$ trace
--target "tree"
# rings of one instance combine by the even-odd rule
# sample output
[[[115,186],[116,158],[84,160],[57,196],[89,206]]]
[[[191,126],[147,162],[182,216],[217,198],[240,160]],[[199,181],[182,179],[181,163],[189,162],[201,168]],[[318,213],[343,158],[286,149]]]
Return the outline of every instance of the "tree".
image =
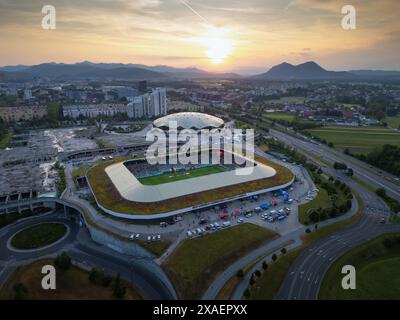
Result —
[[[244,271],[241,269],[239,269],[236,274],[237,277],[239,278],[243,278],[244,274]]]
[[[381,197],[384,198],[386,198],[387,194],[386,196],[386,190],[383,188],[379,188],[376,190],[376,194]]]
[[[282,248],[281,251],[282,254],[286,254],[287,250],[286,248]]]
[[[277,255],[274,253],[271,257],[273,261],[276,261],[277,259]]]
[[[250,291],[248,287],[244,292],[244,294],[243,294],[245,298],[249,298],[250,296]]]
[[[119,273],[118,273],[115,279],[114,284],[114,291],[113,293],[115,297],[119,299],[123,299],[125,297],[126,293],[126,288],[123,284]]]
[[[263,260],[262,267],[264,270],[268,269],[268,264],[265,260],[264,262]]]
[[[308,227],[305,231],[305,233],[308,233],[306,234],[311,233],[311,231]]]
[[[28,290],[24,284],[20,283],[16,283],[13,287],[14,293],[14,299],[17,300],[23,300],[27,298]]]
[[[254,276],[260,277],[261,275],[261,271],[257,269],[254,273],[256,275]]]
[[[59,255],[55,258],[54,263],[56,266],[64,270],[68,270],[70,268],[71,264],[71,259],[67,253],[66,252],[62,252],[61,255]]]

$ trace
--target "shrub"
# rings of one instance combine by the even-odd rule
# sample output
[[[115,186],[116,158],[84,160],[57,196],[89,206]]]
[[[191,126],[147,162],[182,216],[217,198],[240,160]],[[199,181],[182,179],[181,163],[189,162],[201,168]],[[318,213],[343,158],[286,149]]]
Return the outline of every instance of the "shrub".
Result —
[[[16,283],[13,287],[15,295],[14,294],[14,299],[17,300],[23,300],[27,298],[28,290],[24,284],[20,283]]]
[[[67,253],[65,252],[63,252],[55,258],[54,263],[56,266],[64,270],[68,270],[70,268],[71,264],[71,259]]]

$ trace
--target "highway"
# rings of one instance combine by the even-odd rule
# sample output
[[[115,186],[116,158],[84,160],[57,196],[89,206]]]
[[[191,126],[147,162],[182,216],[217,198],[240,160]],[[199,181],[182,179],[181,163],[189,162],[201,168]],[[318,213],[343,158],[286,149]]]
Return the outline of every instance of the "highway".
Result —
[[[270,130],[270,134],[285,143],[292,146],[319,165],[324,167],[324,171],[335,176],[339,176],[350,188],[358,193],[363,200],[365,206],[363,214],[359,221],[350,227],[343,229],[332,235],[319,240],[307,248],[299,255],[290,268],[275,299],[299,299],[304,300],[317,299],[321,283],[325,274],[334,261],[351,249],[373,239],[382,234],[393,232],[400,232],[400,224],[393,224],[389,222],[388,208],[384,202],[374,193],[367,190],[350,178],[325,165],[319,159],[323,159],[333,162],[347,162],[346,155],[338,153],[327,147],[304,141],[275,130]],[[375,188],[382,187],[386,189],[388,194],[396,198],[400,197],[399,187],[365,169],[364,165],[358,166],[357,161],[350,164],[358,177]],[[379,223],[383,217],[387,223],[384,224]]]
[[[380,176],[375,172],[380,171],[354,158],[322,144],[317,144],[316,142],[306,141],[294,137],[277,130],[271,129],[270,130],[269,134],[288,145],[293,147],[307,156],[310,153],[320,158],[332,163],[337,162],[343,162],[353,169],[355,176],[376,189],[379,188],[385,188],[388,195],[394,198],[400,198],[400,186],[394,183],[389,181],[382,176]],[[383,174],[390,179],[394,179],[394,176],[387,173]],[[323,166],[326,164],[322,163],[320,164]]]
[[[354,184],[349,186],[353,189],[357,191],[363,199],[366,207],[363,215],[357,223],[334,234],[318,241],[305,249],[296,259],[290,268],[282,285],[275,299],[317,299],[320,286],[324,276],[333,262],[338,258],[351,249],[373,239],[382,234],[393,232],[400,232],[400,225],[387,223],[383,224],[380,223],[381,219],[388,217],[387,208],[376,195]]]

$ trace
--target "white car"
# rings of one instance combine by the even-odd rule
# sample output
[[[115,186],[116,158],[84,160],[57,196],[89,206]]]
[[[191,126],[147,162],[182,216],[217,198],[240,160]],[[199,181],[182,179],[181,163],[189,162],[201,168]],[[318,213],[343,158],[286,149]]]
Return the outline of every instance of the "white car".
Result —
[[[161,235],[157,235],[157,240],[160,241],[161,239]]]
[[[134,240],[135,236],[134,234],[131,234],[129,237],[130,240]]]
[[[187,235],[188,237],[192,237],[192,235],[193,235],[191,231],[187,231]]]
[[[147,236],[147,241],[151,241],[151,236]]]
[[[135,239],[139,239],[140,238],[140,234],[139,233],[135,235]]]
[[[245,221],[241,218],[240,217],[237,221],[238,224],[242,223]]]

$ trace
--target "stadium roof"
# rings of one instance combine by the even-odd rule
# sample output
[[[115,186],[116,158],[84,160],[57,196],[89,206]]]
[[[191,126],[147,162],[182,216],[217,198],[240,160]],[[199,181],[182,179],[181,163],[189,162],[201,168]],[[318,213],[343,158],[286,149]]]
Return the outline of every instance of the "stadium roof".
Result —
[[[259,163],[254,167],[251,174],[236,174],[235,170],[218,173],[182,180],[155,185],[143,185],[137,179],[122,162],[111,165],[105,168],[106,173],[123,198],[130,201],[141,202],[156,202],[213,189],[219,188],[261,179],[273,177],[276,173],[276,169]],[[245,173],[246,168],[240,168],[236,171]]]
[[[224,125],[224,121],[217,117],[203,113],[195,112],[183,112],[179,113],[171,114],[155,120],[153,123],[154,126],[161,129],[169,129],[169,121],[177,121],[177,127],[179,130],[186,129],[205,129],[222,128]]]

